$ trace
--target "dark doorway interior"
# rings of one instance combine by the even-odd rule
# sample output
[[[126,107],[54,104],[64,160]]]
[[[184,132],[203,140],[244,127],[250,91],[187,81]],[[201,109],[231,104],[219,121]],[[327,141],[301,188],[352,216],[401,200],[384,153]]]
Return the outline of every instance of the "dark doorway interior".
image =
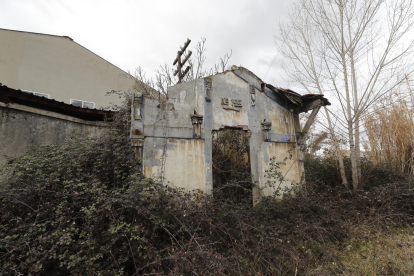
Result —
[[[225,128],[217,131],[213,131],[212,161],[213,171],[213,186],[215,198],[224,198],[238,202],[245,200],[250,200],[252,183],[250,164],[249,132],[238,128]]]

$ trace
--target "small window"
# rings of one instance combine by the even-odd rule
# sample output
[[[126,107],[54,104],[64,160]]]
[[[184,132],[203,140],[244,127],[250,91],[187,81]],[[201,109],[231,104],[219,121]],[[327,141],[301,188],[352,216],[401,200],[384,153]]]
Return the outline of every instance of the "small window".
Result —
[[[47,94],[34,92],[33,94],[37,96],[44,97],[49,99],[50,97],[51,96]]]
[[[83,104],[83,108],[87,108],[92,109],[94,108],[94,103],[92,102],[88,102],[84,101]]]
[[[70,103],[75,106],[78,107],[82,107],[82,101],[78,100],[72,100],[72,98]]]
[[[25,90],[21,90],[22,92],[32,94],[36,96],[44,97],[49,99],[50,97],[50,95],[48,94],[41,93]]]
[[[80,100],[70,99],[70,103],[75,106],[78,107],[92,109],[96,108],[95,107],[95,103],[91,102],[84,101]]]

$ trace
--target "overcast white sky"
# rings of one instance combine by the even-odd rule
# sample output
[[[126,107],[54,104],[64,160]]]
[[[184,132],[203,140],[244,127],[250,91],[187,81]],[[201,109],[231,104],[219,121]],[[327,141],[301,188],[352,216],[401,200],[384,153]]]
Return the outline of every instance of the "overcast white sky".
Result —
[[[277,20],[282,20],[292,0],[227,0],[223,1],[213,0],[153,0],[149,1],[137,0],[0,0],[0,28],[57,35],[65,35],[124,70],[133,70],[140,65],[150,75],[161,64],[167,63],[171,65],[180,46],[182,46],[188,37],[192,40],[189,49],[193,48],[201,37],[207,37],[207,67],[211,67],[219,58],[232,50],[233,54],[229,63],[246,67],[265,81],[283,87],[282,72],[273,40],[273,32],[277,30]]]

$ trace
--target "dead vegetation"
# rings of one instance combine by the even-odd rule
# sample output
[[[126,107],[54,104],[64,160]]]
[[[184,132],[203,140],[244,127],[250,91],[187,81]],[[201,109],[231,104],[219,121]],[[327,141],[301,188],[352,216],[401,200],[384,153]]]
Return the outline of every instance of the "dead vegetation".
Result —
[[[323,0],[300,0],[293,3],[287,14],[287,19],[279,22],[279,30],[275,38],[275,43],[281,55],[284,69],[287,79],[310,93],[330,94],[335,100],[334,107],[329,110],[325,108],[325,124],[334,142],[339,159],[343,186],[348,187],[348,181],[352,178],[352,189],[356,190],[360,189],[361,169],[360,160],[362,156],[360,150],[363,137],[363,117],[371,110],[373,106],[395,90],[404,80],[403,75],[410,77],[414,72],[413,60],[414,52],[414,43],[411,38],[414,25],[414,6],[412,0],[383,1],[370,0],[327,1]],[[340,145],[335,137],[342,133],[347,139],[348,152],[352,163],[352,177],[347,179],[342,165]]]
[[[413,275],[414,186],[409,179],[384,166],[376,165],[366,158],[361,160],[362,189],[351,192],[343,189],[336,155],[320,157],[313,153],[305,162],[307,182],[291,196],[287,195],[283,200],[267,197],[253,208],[248,172],[248,145],[244,130],[224,131],[216,135],[215,160],[224,183],[213,191],[214,197],[201,197],[142,178],[128,140],[130,102],[113,118],[113,127],[103,136],[92,140],[73,137],[61,147],[46,145],[36,148],[21,157],[12,159],[1,171],[7,177],[0,187],[0,275],[267,275]],[[351,174],[351,161],[344,158],[346,173]],[[316,138],[315,144],[319,144],[322,138]]]
[[[411,92],[409,93],[396,92],[386,97],[382,103],[377,105],[372,113],[365,117],[365,126],[367,131],[368,141],[366,148],[375,164],[386,164],[399,172],[404,173],[414,174],[414,125],[413,100],[413,96]]]
[[[342,245],[342,249],[338,252],[341,257],[341,261],[344,268],[344,274],[351,275],[412,275],[414,272],[414,235],[411,227],[401,229],[395,228],[385,230],[380,227],[369,227],[365,225],[359,227],[355,227],[354,231],[364,238],[358,239],[351,239]],[[333,264],[330,269],[335,269]]]
[[[414,220],[414,186],[408,181],[384,180],[380,183],[370,180],[372,185],[365,191],[350,192],[342,189],[339,181],[333,186],[328,186],[320,176],[308,174],[308,183],[292,197],[288,196],[281,200],[268,197],[253,208],[251,197],[232,196],[238,190],[219,188],[213,191],[216,197],[196,197],[192,194],[143,179],[139,175],[130,149],[124,141],[126,127],[117,127],[106,136],[96,140],[73,139],[61,147],[48,145],[40,147],[22,157],[11,160],[4,172],[9,176],[0,193],[0,275],[240,275],[367,275],[410,275],[414,273],[410,254]],[[313,170],[331,172],[333,168],[313,164]],[[363,175],[370,176],[364,168]]]
[[[133,92],[143,93],[144,95],[148,95],[160,101],[164,100],[166,96],[168,99],[168,87],[175,85],[179,82],[178,74],[175,74],[176,70],[173,66],[165,63],[155,70],[155,74],[154,78],[148,77],[145,71],[140,67],[136,68],[135,72],[127,72],[126,77],[135,80],[135,84],[133,87]],[[223,72],[229,69],[228,63],[232,55],[232,50],[219,58],[219,62],[214,64],[213,68],[207,69],[205,68],[206,54],[207,49],[206,44],[207,39],[203,36],[195,45],[193,49],[196,53],[192,55],[188,47],[182,54],[182,56],[188,57],[188,71],[182,79],[183,82],[195,80]]]

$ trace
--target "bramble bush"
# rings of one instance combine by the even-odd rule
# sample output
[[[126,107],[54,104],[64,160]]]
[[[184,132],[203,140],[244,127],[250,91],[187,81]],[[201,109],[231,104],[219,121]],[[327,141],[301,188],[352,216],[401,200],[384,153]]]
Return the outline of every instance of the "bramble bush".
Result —
[[[331,247],[350,236],[348,229],[343,222],[351,217],[358,220],[357,212],[365,214],[364,218],[382,222],[376,214],[384,216],[413,204],[412,192],[403,184],[396,184],[385,191],[373,189],[370,202],[358,194],[335,198],[330,194],[320,193],[307,197],[298,196],[280,200],[271,197],[263,199],[257,206],[252,207],[252,197],[228,197],[213,191],[221,196],[214,197],[200,196],[197,191],[190,193],[164,185],[142,177],[138,163],[128,142],[129,118],[129,102],[125,103],[112,120],[112,126],[100,137],[91,140],[74,135],[61,146],[45,145],[34,148],[21,157],[10,158],[8,163],[1,170],[3,181],[0,188],[0,275],[296,275],[306,275],[314,266],[338,261],[338,256],[329,253]],[[402,216],[389,221],[405,221]],[[396,195],[402,192],[407,195],[401,198]],[[350,204],[359,210],[350,209]],[[380,206],[377,199],[382,199]]]

